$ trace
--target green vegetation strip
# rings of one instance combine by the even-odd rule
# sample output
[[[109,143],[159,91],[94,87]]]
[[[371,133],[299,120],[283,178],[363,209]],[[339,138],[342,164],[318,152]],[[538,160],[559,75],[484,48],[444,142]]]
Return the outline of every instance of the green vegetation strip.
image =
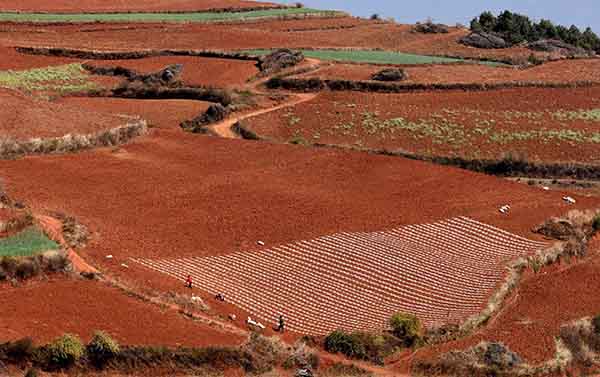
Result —
[[[365,63],[384,64],[410,65],[421,64],[458,63],[465,61],[460,59],[409,54],[390,51],[368,50],[301,50],[306,57],[323,60],[336,61],[361,62]],[[250,55],[268,55],[272,50],[249,50],[244,52]]]
[[[5,238],[0,238],[0,257],[5,256],[11,256],[15,257],[24,256],[28,256],[51,250],[55,250],[59,249],[59,245],[48,238],[45,234],[35,227],[30,227],[15,235]]]
[[[22,90],[35,91],[53,91],[63,93],[84,91],[98,88],[95,83],[89,81],[89,76],[80,64],[70,64],[66,65],[40,68],[22,71],[0,71],[0,87]]]
[[[0,13],[0,21],[25,22],[45,22],[49,23],[56,22],[204,22],[248,20],[264,18],[273,18],[289,16],[306,16],[310,15],[321,16],[335,16],[340,12],[320,10],[308,8],[283,8],[279,9],[258,10],[241,12],[224,12],[220,13],[210,12],[168,13],[105,13],[83,14],[63,14],[41,13],[14,13],[6,12]]]

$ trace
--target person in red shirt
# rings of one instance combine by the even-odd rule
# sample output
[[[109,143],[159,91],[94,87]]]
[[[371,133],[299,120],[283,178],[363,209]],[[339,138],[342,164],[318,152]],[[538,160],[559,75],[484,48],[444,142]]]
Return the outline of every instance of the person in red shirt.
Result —
[[[191,289],[192,289],[192,285],[193,283],[191,275],[188,275],[186,281],[186,286]]]

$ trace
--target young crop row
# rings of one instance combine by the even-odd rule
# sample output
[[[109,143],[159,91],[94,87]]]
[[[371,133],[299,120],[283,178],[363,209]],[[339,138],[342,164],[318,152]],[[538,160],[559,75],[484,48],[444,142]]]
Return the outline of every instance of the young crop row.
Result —
[[[409,226],[389,231],[366,233],[343,233],[274,247],[256,252],[243,252],[220,256],[161,260],[135,259],[139,264],[182,280],[191,274],[197,287],[212,294],[222,294],[226,299],[267,324],[274,323],[280,312],[288,318],[288,327],[301,333],[324,334],[336,329],[351,331],[381,329],[392,314],[399,311],[415,314],[426,324],[461,321],[478,312],[504,275],[505,265],[511,259],[537,251],[546,244],[528,240],[465,217],[428,224]]]

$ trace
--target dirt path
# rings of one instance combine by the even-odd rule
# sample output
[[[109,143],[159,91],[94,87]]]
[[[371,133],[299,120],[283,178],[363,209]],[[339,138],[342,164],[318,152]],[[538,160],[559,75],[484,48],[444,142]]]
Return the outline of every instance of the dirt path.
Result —
[[[319,94],[317,93],[307,93],[305,94],[300,94],[294,95],[295,99],[284,103],[274,107],[258,110],[248,113],[226,119],[225,120],[215,124],[210,127],[215,133],[224,138],[240,138],[230,128],[236,123],[243,120],[285,108],[294,106],[298,104],[312,100]]]

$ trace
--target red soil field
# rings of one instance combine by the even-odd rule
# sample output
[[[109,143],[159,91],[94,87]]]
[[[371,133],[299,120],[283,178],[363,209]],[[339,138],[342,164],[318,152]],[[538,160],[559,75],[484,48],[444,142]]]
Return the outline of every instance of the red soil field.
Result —
[[[79,0],[52,0],[48,1],[32,0],[4,0],[0,5],[0,11],[43,12],[58,12],[69,13],[92,12],[119,12],[142,11],[148,12],[167,11],[195,11],[215,9],[241,9],[246,8],[269,7],[276,5],[271,3],[237,0],[129,0],[125,1],[95,0],[77,1]]]
[[[429,358],[448,351],[468,348],[483,340],[501,342],[533,364],[542,362],[554,357],[556,349],[554,339],[559,333],[560,325],[589,316],[597,315],[600,301],[596,293],[600,287],[600,277],[597,272],[600,267],[600,239],[597,237],[590,247],[590,257],[572,265],[565,264],[544,268],[540,274],[531,274],[523,280],[516,293],[497,317],[475,335],[465,339],[418,352],[415,360]]]
[[[154,130],[153,135],[124,146],[117,152],[106,149],[72,155],[35,157],[0,162],[9,195],[20,198],[36,211],[59,210],[74,216],[99,235],[84,251],[84,256],[102,267],[119,269],[116,261],[127,257],[152,258],[215,255],[253,249],[258,239],[273,245],[342,232],[386,230],[408,224],[430,222],[458,216],[467,216],[527,237],[531,236],[529,229],[551,215],[559,215],[570,207],[561,198],[565,193],[549,192],[465,171],[391,157],[375,156],[345,151],[317,150],[285,145],[228,140],[184,134],[178,131]],[[598,201],[593,198],[578,198],[577,207],[589,208]],[[506,203],[512,204],[511,216],[500,216],[497,208]],[[107,262],[104,257],[110,253],[116,256],[115,262]],[[45,184],[31,186],[32,179]]]
[[[28,25],[0,24],[0,28],[7,29],[0,37],[0,43],[7,45],[46,46],[107,50],[158,49],[220,49],[224,50],[280,47],[284,46],[292,48],[379,48],[426,55],[444,55],[496,59],[514,59],[525,62],[533,51],[523,48],[514,48],[499,50],[487,50],[470,48],[456,42],[469,31],[452,28],[450,33],[441,35],[428,35],[411,32],[413,26],[363,21],[360,27],[342,29],[335,27],[330,29],[326,28],[327,21],[307,19],[294,21],[265,20],[261,22],[222,24],[162,24],[157,27],[148,28],[151,24],[129,26],[123,24],[119,30],[111,30],[111,27],[94,29],[84,25]],[[357,23],[354,19],[332,18],[331,26]],[[540,57],[548,55],[544,53],[534,53]],[[53,30],[60,30],[60,34],[49,32]],[[281,31],[290,29],[299,31]]]
[[[0,126],[0,134],[4,137],[8,137],[20,140],[26,140],[30,138],[38,138],[59,137],[70,133],[75,134],[88,134],[126,125],[132,118],[113,115],[109,113],[101,113],[93,111],[84,112],[75,107],[52,103],[42,100],[37,100],[13,91],[0,89],[0,118],[2,122]]]
[[[509,152],[516,152],[526,156],[531,160],[556,161],[573,161],[598,163],[598,142],[600,134],[600,122],[593,116],[600,107],[600,88],[580,88],[576,89],[512,89],[482,92],[447,91],[394,94],[323,92],[316,99],[295,106],[246,120],[246,124],[259,135],[286,142],[299,136],[310,142],[345,145],[352,145],[377,149],[402,150],[420,154],[450,156],[456,155],[471,158],[499,158]],[[400,117],[412,124],[403,123],[396,126],[383,122]],[[586,136],[580,140],[578,134],[572,137],[562,132],[566,129]],[[581,115],[579,110],[592,111]],[[590,119],[582,119],[589,115]]]
[[[264,20],[256,21],[251,20],[244,23],[245,27],[253,29],[257,28],[274,32],[303,32],[319,30],[326,30],[330,29],[335,30],[370,26],[375,24],[373,21],[356,17],[336,17],[332,18],[313,18],[301,19],[279,20],[276,22],[271,22],[265,23]]]
[[[287,327],[300,333],[325,334],[337,329],[352,330],[380,330],[385,328],[388,319],[398,311],[416,314],[426,326],[448,322],[461,322],[480,311],[483,304],[504,278],[506,262],[548,247],[546,242],[533,242],[464,217],[429,224],[423,224],[375,233],[345,233],[273,247],[255,252],[241,252],[223,256],[176,259],[135,259],[137,263],[184,281],[189,273],[193,275],[196,286],[213,294],[223,293],[228,301],[240,306],[267,323],[276,321],[278,312],[284,312],[288,318]]]
[[[8,47],[0,46],[0,55],[3,57],[0,61],[0,70],[25,70],[37,68],[42,68],[50,66],[57,66],[81,62],[81,59],[62,58],[58,57],[38,56],[21,54],[15,51],[14,47]]]
[[[147,121],[149,127],[172,128],[178,129],[181,122],[192,119],[201,113],[205,112],[210,103],[201,101],[183,100],[144,100],[112,98],[95,98],[73,97],[60,98],[59,103],[78,108],[84,111],[118,114],[122,114],[130,116],[138,116]]]
[[[168,65],[175,64],[183,64],[183,72],[181,78],[186,84],[193,85],[213,86],[218,87],[242,85],[249,79],[259,72],[254,61],[249,61],[226,59],[195,57],[169,56],[161,56],[141,59],[123,60],[97,60],[87,61],[88,64],[101,67],[106,66],[119,66],[135,70],[142,73],[152,73],[164,68]]]
[[[202,323],[192,321],[171,310],[162,310],[157,306],[144,303],[135,298],[129,297],[121,291],[98,282],[77,280],[66,280],[52,279],[47,282],[37,282],[14,288],[6,284],[0,285],[0,304],[3,309],[0,321],[0,343],[29,336],[42,345],[67,332],[77,334],[85,341],[89,341],[95,330],[102,330],[107,332],[122,344],[133,345],[197,346],[232,345],[240,344],[244,339],[237,335],[223,332]]]
[[[565,60],[548,63],[528,69],[509,68],[467,64],[459,65],[427,65],[407,67],[403,68],[409,76],[405,83],[421,83],[425,84],[436,83],[493,83],[517,81],[530,82],[561,83],[583,81],[591,81],[600,82],[600,60],[594,59],[587,59],[583,60]],[[382,66],[355,64],[335,64],[323,68],[318,71],[303,74],[296,77],[319,77],[324,79],[370,80],[373,74],[387,67]]]

